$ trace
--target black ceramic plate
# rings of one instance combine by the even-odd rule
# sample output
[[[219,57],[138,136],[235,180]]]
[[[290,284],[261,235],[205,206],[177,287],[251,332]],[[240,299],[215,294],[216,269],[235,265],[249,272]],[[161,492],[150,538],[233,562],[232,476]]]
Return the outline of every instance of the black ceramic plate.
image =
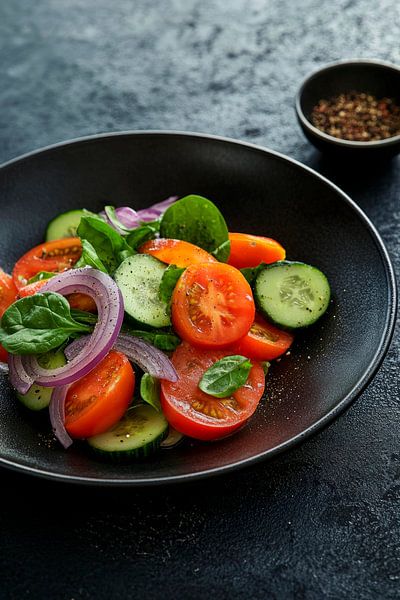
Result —
[[[171,482],[221,473],[271,456],[292,446],[327,424],[349,405],[371,380],[384,357],[393,330],[396,302],[393,269],[380,237],[361,210],[340,190],[324,178],[298,163],[283,156],[258,147],[225,139],[193,134],[142,132],[102,135],[54,146],[9,162],[0,169],[0,263],[7,271],[26,250],[42,241],[46,223],[58,213],[77,207],[99,210],[106,204],[125,205],[141,208],[171,195],[201,194],[215,201],[222,211],[232,231],[245,231],[277,238],[286,248],[288,257],[317,265],[328,275],[333,291],[333,303],[324,318],[311,329],[298,335],[290,354],[274,365],[267,381],[267,394],[248,426],[233,437],[214,444],[186,444],[170,451],[164,451],[146,461],[117,466],[95,460],[78,444],[67,452],[48,442],[49,425],[46,416],[34,418],[19,406],[4,376],[0,377],[0,464],[29,473],[70,482],[115,485],[140,485]]]

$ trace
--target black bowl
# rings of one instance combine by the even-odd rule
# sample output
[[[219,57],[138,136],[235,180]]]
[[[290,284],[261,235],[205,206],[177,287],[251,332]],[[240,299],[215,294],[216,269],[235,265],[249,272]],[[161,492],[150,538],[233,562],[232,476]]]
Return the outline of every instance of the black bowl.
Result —
[[[0,264],[8,271],[25,250],[41,242],[46,223],[60,212],[83,206],[98,212],[107,202],[141,208],[173,194],[199,193],[215,201],[226,217],[230,229],[268,235],[281,241],[286,247],[288,257],[316,265],[326,273],[332,285],[333,301],[325,316],[315,326],[299,334],[290,354],[272,367],[267,383],[267,398],[263,400],[248,426],[232,437],[213,444],[187,443],[175,449],[162,452],[145,461],[118,466],[101,462],[91,457],[86,448],[76,444],[66,452],[48,441],[50,429],[47,415],[35,416],[20,407],[5,377],[0,377],[0,464],[37,475],[74,482],[109,485],[142,485],[184,480],[227,471],[273,455],[296,444],[331,421],[352,402],[373,377],[387,350],[394,325],[396,293],[392,266],[380,237],[363,212],[339,189],[321,176],[291,159],[256,146],[210,136],[161,132],[140,132],[103,135],[70,142],[41,150],[12,161],[0,168]]]
[[[311,123],[311,114],[314,106],[322,99],[328,99],[338,94],[353,91],[369,93],[379,98],[386,97],[394,98],[400,105],[400,68],[394,65],[380,61],[360,59],[356,60],[342,61],[330,64],[313,73],[304,80],[297,95],[295,104],[298,120],[305,135],[320,151],[332,153],[345,159],[350,158],[358,161],[369,160],[384,160],[397,155],[400,151],[400,135],[378,141],[364,142],[358,142],[335,138],[321,131]]]

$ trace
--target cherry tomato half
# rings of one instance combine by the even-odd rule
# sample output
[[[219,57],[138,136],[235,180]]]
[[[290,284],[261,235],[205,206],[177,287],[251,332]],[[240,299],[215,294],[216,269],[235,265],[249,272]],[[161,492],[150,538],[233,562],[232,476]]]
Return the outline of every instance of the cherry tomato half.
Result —
[[[13,279],[10,275],[6,274],[1,268],[0,271],[0,319],[7,308],[16,300],[17,290],[14,284]],[[0,362],[7,362],[7,357],[8,355],[4,348],[0,344]]]
[[[220,348],[233,344],[247,333],[254,319],[255,311],[255,306],[250,286],[242,274],[235,268],[224,263],[215,262],[189,266],[181,276],[173,292],[171,308],[173,326],[179,336],[193,345],[212,348]]]
[[[65,404],[65,428],[73,438],[86,438],[106,431],[120,419],[128,408],[133,395],[135,384],[135,374],[126,356],[119,352],[112,350],[106,356],[90,373],[71,385],[68,391]]]
[[[205,250],[191,243],[181,240],[160,238],[146,242],[140,247],[139,252],[149,254],[157,258],[161,261],[169,264],[173,264],[179,267],[186,267],[192,264],[196,264],[210,262],[216,262],[215,258]]]
[[[230,257],[227,263],[239,269],[249,267],[254,267],[263,262],[270,263],[285,259],[286,253],[284,248],[276,241],[270,238],[241,233],[229,233],[230,246]]]
[[[13,276],[14,283],[18,290],[27,284],[28,280],[41,271],[54,272],[59,272],[67,270],[73,267],[80,257],[82,252],[81,242],[79,238],[68,238],[64,239],[47,242],[33,248],[20,258],[15,265],[12,276]]]
[[[250,371],[247,383],[227,398],[216,398],[201,391],[198,385],[205,371],[215,362],[230,354],[227,350],[205,350],[193,347],[184,341],[175,351],[172,357],[172,362],[179,376],[178,381],[174,383],[163,380],[161,384],[161,404],[163,412],[171,426],[183,434],[201,440],[214,440],[228,435],[236,430],[249,419],[256,409],[264,391],[265,383],[265,376],[262,368],[258,363],[254,363]]]
[[[294,337],[291,333],[281,330],[265,321],[257,314],[255,320],[248,333],[234,347],[234,353],[238,354],[260,361],[266,361],[274,359],[286,352],[293,342]]]

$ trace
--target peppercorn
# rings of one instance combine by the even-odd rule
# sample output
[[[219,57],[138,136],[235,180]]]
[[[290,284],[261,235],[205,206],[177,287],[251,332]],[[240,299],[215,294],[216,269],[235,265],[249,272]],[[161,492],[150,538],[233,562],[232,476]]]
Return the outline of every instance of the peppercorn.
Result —
[[[311,118],[312,124],[325,133],[340,139],[365,142],[386,139],[400,134],[400,107],[393,98],[384,98],[378,99],[371,94],[354,92],[343,93],[328,100],[321,99],[312,111]]]

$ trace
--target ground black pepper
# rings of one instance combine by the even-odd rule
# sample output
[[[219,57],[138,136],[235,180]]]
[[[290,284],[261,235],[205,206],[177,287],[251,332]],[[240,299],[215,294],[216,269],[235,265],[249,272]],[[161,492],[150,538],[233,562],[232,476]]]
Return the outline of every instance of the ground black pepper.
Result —
[[[341,94],[328,100],[321,99],[313,109],[311,116],[312,124],[325,133],[340,139],[355,141],[375,141],[395,136],[400,134],[400,106],[396,104],[393,98],[384,98],[378,99],[374,96],[366,93],[351,92]]]

